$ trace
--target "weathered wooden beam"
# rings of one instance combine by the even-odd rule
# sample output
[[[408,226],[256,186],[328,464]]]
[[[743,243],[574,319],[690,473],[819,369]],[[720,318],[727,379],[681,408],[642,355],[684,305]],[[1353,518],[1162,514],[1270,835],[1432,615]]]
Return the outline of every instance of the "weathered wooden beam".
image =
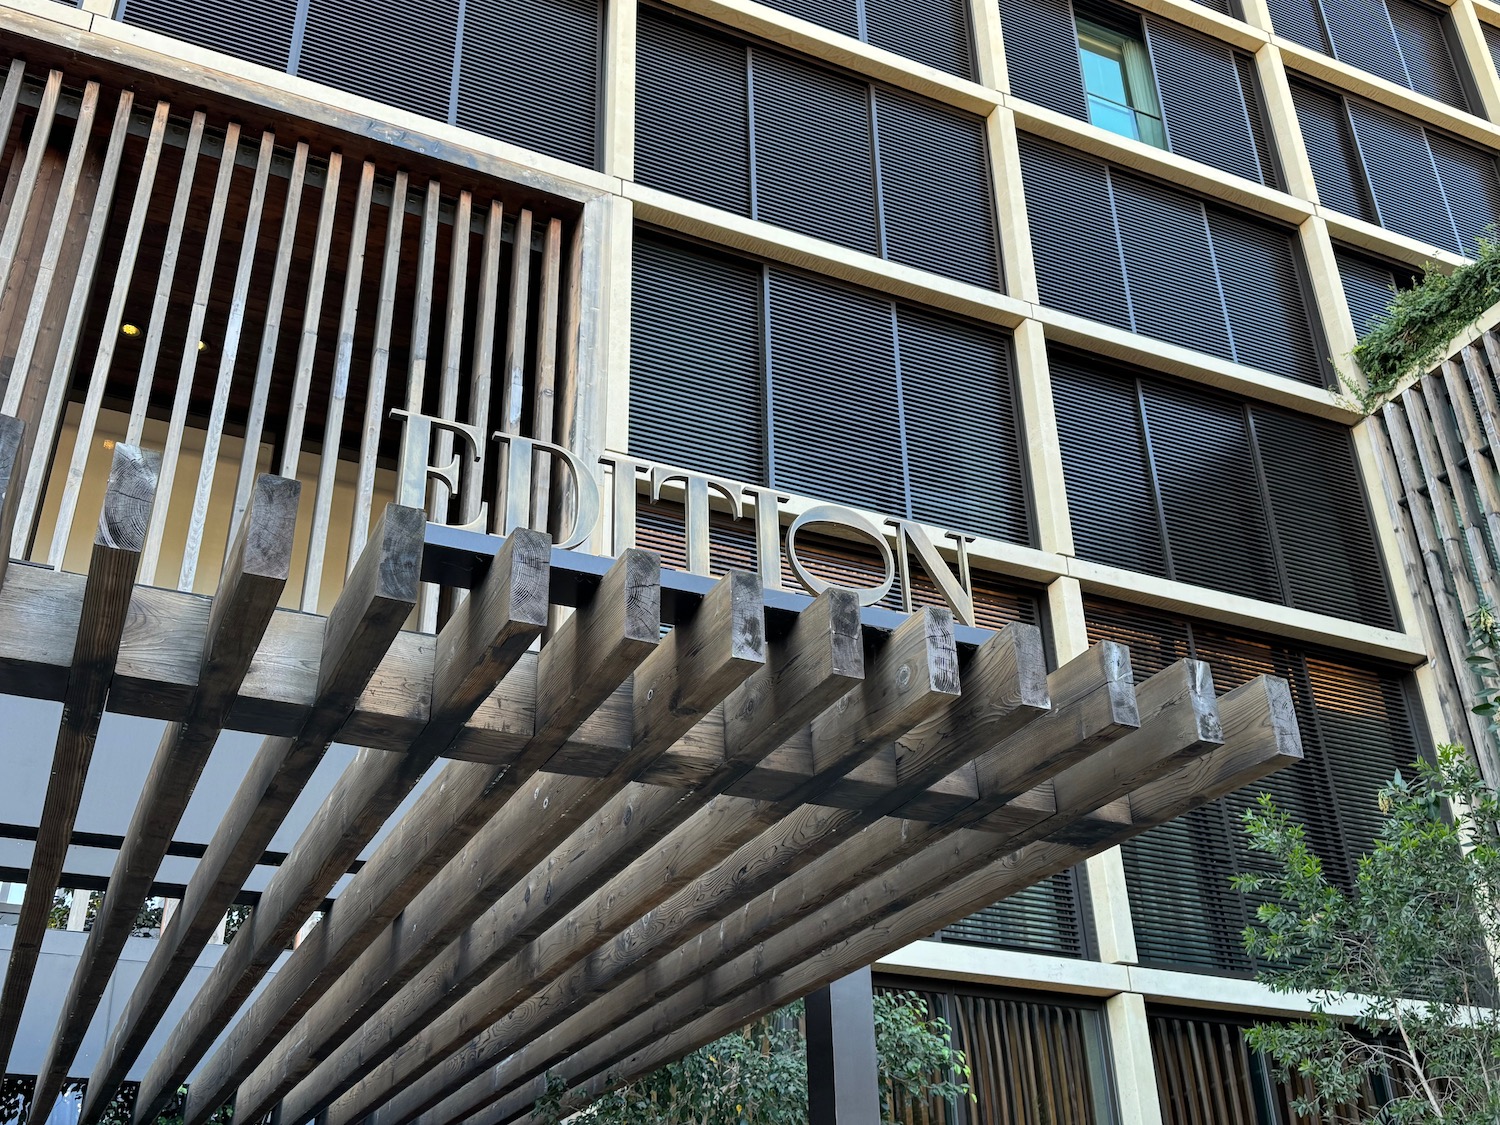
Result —
[[[765,664],[764,610],[758,576],[734,570],[719,581],[696,613],[670,631],[633,676],[633,745],[612,774],[600,780],[545,776],[514,795],[337,980],[326,977],[304,995],[327,991],[236,1092],[236,1112],[257,1116],[302,1078],[335,1045],[360,1026],[493,902],[618,794],[643,765],[694,726],[737,685]],[[694,804],[679,797],[678,803],[690,811]]]
[[[571,1084],[589,1081],[568,1106],[582,1105],[609,1086],[636,1076],[790,1000],[1001,898],[1073,865],[1093,854],[1301,759],[1301,748],[1288,688],[1284,682],[1263,677],[1222,698],[1220,716],[1225,743],[1139,790],[1125,819],[1106,818],[1108,825],[1081,844],[1033,843],[967,875],[939,880],[920,901],[889,915],[878,904],[885,888],[877,882],[828,906],[776,939],[791,953],[759,947],[678,995],[672,1013],[661,1007],[640,1013],[618,1034],[574,1039],[584,1046],[555,1070]],[[473,1113],[472,1103],[453,1098],[423,1119],[438,1123],[467,1118],[476,1125],[499,1125],[530,1113],[539,1079],[510,1085],[497,1105],[487,1112]],[[517,1060],[507,1060],[498,1070],[520,1070]],[[827,945],[828,938],[842,931],[846,936]],[[857,919],[874,919],[851,931]],[[866,889],[877,903],[872,911]]]
[[[135,920],[220,733],[231,706],[277,604],[288,577],[301,487],[297,482],[267,475],[257,481],[252,503],[219,582],[202,657],[197,696],[186,720],[167,726],[145,780],[108,885],[72,979],[33,1094],[33,1117],[49,1113],[132,929]],[[106,1100],[97,1089],[91,1101]]]
[[[655,555],[633,550],[621,554],[594,594],[544,646],[538,664],[534,735],[513,769],[451,763],[384,840],[340,897],[342,904],[313,929],[198,1074],[184,1111],[185,1123],[200,1125],[227,1098],[318,997],[317,982],[334,978],[349,965],[433,877],[630,674],[658,646],[660,635],[660,566]],[[446,748],[547,621],[550,547],[546,537],[519,529],[506,540],[528,544],[525,554],[537,561],[518,584],[504,571],[492,575],[458,608],[438,638],[432,715],[424,735],[403,755],[352,765],[277,876],[298,870],[300,864],[322,868],[316,896],[304,892],[298,905],[304,918],[433,762]]]
[[[671,946],[728,911],[740,897],[768,887],[866,822],[861,813],[797,808],[795,799],[782,803],[718,803],[684,827],[665,849],[645,858],[524,949],[507,946],[503,965],[430,1025],[399,1054],[328,1109],[328,1125],[355,1120],[398,1088],[429,1102],[448,1076],[421,1075],[471,1034],[519,1005],[533,1011],[531,997],[555,980],[561,983],[548,991],[567,1000],[559,1007],[536,1001],[536,1010],[555,1020],[637,962]],[[907,699],[906,731],[891,704],[906,694],[899,687],[911,678],[909,657],[896,645],[888,663],[877,663],[859,690],[869,701],[847,701],[834,710],[864,715],[862,723],[813,724],[821,736],[819,759],[848,762],[849,747],[861,743],[873,749],[898,739],[913,768],[884,801],[886,808],[901,805],[908,795],[983,746],[994,746],[1045,712],[1046,694],[1040,638],[1032,628],[1014,625],[973,654],[965,670],[963,697],[949,699],[937,720],[918,719],[921,709],[931,713],[931,702]],[[493,952],[489,964],[503,960],[475,926],[474,947]],[[876,801],[867,817],[878,818],[882,805]],[[629,925],[645,910],[651,914],[635,926]],[[627,936],[603,946],[628,926]],[[403,1010],[405,1002],[392,1002],[392,1011]],[[887,686],[872,686],[878,675]]]
[[[121,442],[115,446],[105,497],[87,573],[68,682],[64,692],[62,718],[37,837],[0,1002],[0,1060],[9,1057],[39,955],[55,890],[63,867],[112,678],[130,604],[130,597],[154,499],[159,459],[155,454]]]
[[[699,807],[678,791],[632,783],[608,802],[590,822],[551,848],[546,857],[422,971],[413,986],[385,1011],[368,1020],[353,1016],[350,1023],[364,1023],[356,1040],[362,1046],[354,1056],[346,1044],[283,1101],[283,1112],[299,1117],[305,1104],[324,1105],[399,1046],[407,1032],[421,1027],[593,890],[657,844]],[[788,635],[770,645],[767,660],[726,700],[721,752],[707,755],[692,779],[698,795],[706,800],[841,697],[863,677],[865,654],[857,601],[853,592],[834,589],[824,592],[795,623]],[[682,855],[675,846],[667,854]]]
[[[317,691],[299,733],[265,740],[234,795],[190,881],[92,1071],[81,1120],[94,1122],[144,1046],[205,944],[323,757],[417,600],[424,512],[391,504],[322,628]],[[172,1096],[186,1073],[180,1067],[187,1046],[203,1028],[184,1018],[149,1070],[135,1107],[146,1122]],[[248,927],[205,982],[194,1018],[208,1023],[205,1014],[228,989],[229,964],[252,952],[254,927]]]

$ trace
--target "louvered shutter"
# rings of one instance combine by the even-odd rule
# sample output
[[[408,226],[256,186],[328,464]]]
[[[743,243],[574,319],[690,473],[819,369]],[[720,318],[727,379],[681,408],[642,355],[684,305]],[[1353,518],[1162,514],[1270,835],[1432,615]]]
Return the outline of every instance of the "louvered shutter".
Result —
[[[245,0],[241,3],[224,4],[214,0],[122,0],[117,17],[124,22],[282,71],[287,70],[298,7],[296,0]]]
[[[1396,625],[1348,429],[1337,424],[1258,405],[1251,410],[1284,569],[1290,589],[1290,606],[1389,628]]]
[[[1141,572],[1165,575],[1166,565],[1135,381],[1101,370],[1097,362],[1071,353],[1051,350],[1048,357],[1075,549],[1080,557]]]
[[[974,72],[969,13],[966,0],[865,0],[866,37],[872,45],[883,48],[964,78],[974,78]]]
[[[1218,288],[1203,208],[1200,202],[1155,184],[1112,170],[1110,175],[1136,331],[1183,346],[1233,359]]]
[[[638,23],[635,172],[640,182],[744,215],[750,214],[748,64],[745,46],[643,8]]]
[[[1483,23],[1481,25],[1490,56],[1497,73],[1500,73],[1500,29],[1491,24]]]
[[[754,147],[757,218],[869,253],[880,253],[875,217],[875,182],[868,86],[772,52],[757,49],[752,52]]]
[[[1314,174],[1319,198],[1322,203],[1346,214],[1374,222],[1377,216],[1371,204],[1362,165],[1345,114],[1344,104],[1338,97],[1294,82],[1291,86],[1293,101]]]
[[[887,258],[992,289],[999,287],[998,245],[984,124],[982,119],[876,88],[875,101],[886,253]]]
[[[1260,163],[1241,91],[1234,52],[1228,47],[1163,20],[1147,17],[1145,23],[1152,63],[1173,152],[1258,182],[1262,179]]]
[[[1404,87],[1411,87],[1383,0],[1320,0],[1333,42],[1333,54],[1342,61]]]
[[[295,68],[297,75],[443,121],[449,121],[459,17],[459,0],[309,0],[302,44]]]
[[[903,415],[906,428],[912,517],[938,526],[971,531],[1020,543],[1030,543],[1008,339],[993,331],[904,307],[898,309],[898,341]]]
[[[1452,55],[1440,13],[1408,0],[1385,0],[1409,78],[1410,89],[1467,111],[1469,104]]]
[[[1395,295],[1393,291],[1398,283],[1394,272],[1389,268],[1341,250],[1335,250],[1343,289],[1357,336],[1362,338],[1373,325],[1384,318]]]
[[[1280,188],[1283,184],[1275,146],[1266,121],[1266,115],[1254,58],[1235,51],[1234,59],[1239,79],[1241,96],[1249,120],[1251,133],[1261,173],[1261,180],[1265,185]]]
[[[1216,208],[1207,209],[1213,248],[1233,338],[1236,361],[1317,386],[1327,385],[1326,366],[1315,334],[1302,282],[1296,236],[1287,230]]]
[[[1438,133],[1427,131],[1427,137],[1448,205],[1466,255],[1477,255],[1477,239],[1495,240],[1500,219],[1500,181],[1497,177],[1496,159],[1493,155]]]
[[[1324,21],[1316,0],[1268,0],[1268,5],[1274,28],[1277,33],[1314,50],[1326,53],[1330,50]]]
[[[1133,328],[1120,258],[1107,173],[1104,165],[1023,136],[1019,143],[1029,227],[1042,303],[1050,306],[1129,330]]]
[[[459,125],[489,136],[593,168],[598,166],[599,98],[602,69],[603,8],[600,0],[465,0],[456,121]]]
[[[1203,6],[1227,16],[1240,18],[1231,0],[1196,0]]]
[[[773,484],[793,492],[891,513],[906,512],[894,349],[894,309],[886,300],[806,276],[770,268],[769,309]]]
[[[762,292],[761,267],[651,236],[637,236],[633,259],[630,412],[630,449],[639,456],[744,481],[763,482],[767,479],[760,337]]]
[[[1010,89],[1016,96],[1084,121],[1090,120],[1084,91],[1074,15],[1069,0],[999,0]]]
[[[1393,116],[1362,102],[1349,102],[1349,110],[1381,216],[1382,225],[1440,247],[1456,251],[1460,249],[1446,209],[1442,205],[1442,194],[1423,130],[1413,122]]]
[[[1251,459],[1249,436],[1242,406],[1184,387],[1154,380],[1141,382],[1148,441],[1160,497],[1174,579],[1263,600],[1281,600],[1264,507]]]
[[[1009,948],[1069,957],[1081,957],[1086,954],[1078,883],[1080,876],[1076,868],[1049,877],[940,931],[942,940],[1001,948]]]
[[[858,0],[768,0],[768,6],[848,36],[858,37],[860,33],[858,10]]]

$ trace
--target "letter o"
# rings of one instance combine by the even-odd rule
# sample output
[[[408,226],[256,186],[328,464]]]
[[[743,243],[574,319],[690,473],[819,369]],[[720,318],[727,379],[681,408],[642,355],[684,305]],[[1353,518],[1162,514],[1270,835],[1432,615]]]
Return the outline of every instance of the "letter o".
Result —
[[[894,556],[881,530],[872,522],[854,510],[835,505],[824,504],[811,507],[796,518],[786,530],[785,548],[794,573],[800,582],[811,592],[816,594],[837,585],[814,576],[803,566],[796,553],[796,535],[807,524],[823,523],[836,524],[865,534],[878,547],[884,566],[884,580],[876,587],[837,587],[856,591],[861,605],[875,605],[889,593],[896,577]]]

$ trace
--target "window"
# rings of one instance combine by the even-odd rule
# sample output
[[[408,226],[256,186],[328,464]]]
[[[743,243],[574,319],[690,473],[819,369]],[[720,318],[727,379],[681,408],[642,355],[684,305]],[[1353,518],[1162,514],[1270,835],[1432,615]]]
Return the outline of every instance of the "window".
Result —
[[[800,272],[711,251],[653,234],[638,234],[634,254],[630,451],[646,458],[808,496],[1022,543],[1030,539],[1008,336],[991,328],[947,317]]]
[[[697,25],[644,8],[640,14],[635,171],[640,182],[756,219],[987,288],[1000,287],[999,246],[984,120],[775,51],[724,36]]]
[[[1280,185],[1251,56],[1158,17],[1105,6],[1092,0],[1000,0],[1010,84],[1014,93],[1040,105],[1271,187]]]
[[[1373,326],[1384,318],[1398,290],[1408,288],[1417,281],[1417,275],[1407,268],[1380,261],[1340,247],[1335,247],[1335,255],[1346,300],[1357,336],[1362,339]]]
[[[1082,558],[1378,626],[1394,627],[1394,617],[1348,431],[1336,424],[1110,364],[1082,353],[1053,349],[1049,356],[1075,546]]]
[[[1092,123],[1112,132],[1162,148],[1167,147],[1149,62],[1144,45],[1139,41],[1080,17],[1077,27],[1083,81]]]
[[[1305,293],[1300,249],[1292,230],[1222,207],[1067,150],[1022,136],[1019,149],[1042,302],[1052,307],[1318,386],[1327,385],[1325,350],[1314,330]]]
[[[1124,845],[1124,861],[1139,957],[1143,964],[1249,976],[1255,969],[1240,939],[1257,903],[1231,890],[1229,876],[1265,865],[1264,857],[1248,852],[1238,817],[1261,792],[1270,792],[1285,811],[1308,828],[1309,842],[1332,878],[1346,883],[1353,876],[1352,859],[1367,850],[1378,829],[1377,793],[1398,769],[1407,769],[1421,752],[1403,671],[1322,650],[1298,648],[1285,641],[1097,598],[1084,599],[1090,641],[1113,639],[1130,645],[1134,673],[1139,681],[1186,656],[1209,662],[1220,694],[1264,673],[1288,680],[1303,742],[1304,760],[1258,783],[1147,832]]]
[[[938,982],[891,975],[875,978],[879,991],[916,991],[926,1002],[930,1013],[945,1020],[952,1030],[955,1046],[964,1051],[972,1073],[973,1102],[961,1098],[954,1108],[938,1101],[918,1106],[898,1097],[893,1104],[893,1120],[908,1125],[1110,1125],[1116,1120],[1108,1066],[1102,1011],[1098,1004],[1069,998]]]
[[[1301,82],[1293,82],[1291,91],[1321,200],[1334,208],[1455,253],[1472,254],[1478,239],[1492,236],[1500,221],[1500,174],[1493,154],[1373,104]]]
[[[1466,80],[1455,61],[1463,52],[1454,50],[1450,38],[1451,21],[1446,11],[1409,0],[1269,0],[1270,14],[1277,33],[1382,78],[1466,111],[1471,110]]]

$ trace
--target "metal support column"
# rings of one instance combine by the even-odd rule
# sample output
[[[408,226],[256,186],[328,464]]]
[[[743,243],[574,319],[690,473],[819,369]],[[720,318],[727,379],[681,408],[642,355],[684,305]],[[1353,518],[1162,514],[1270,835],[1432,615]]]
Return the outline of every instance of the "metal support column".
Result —
[[[806,997],[807,1059],[809,1100],[809,1125],[880,1125],[878,1064],[875,1037],[871,970],[867,966]]]

